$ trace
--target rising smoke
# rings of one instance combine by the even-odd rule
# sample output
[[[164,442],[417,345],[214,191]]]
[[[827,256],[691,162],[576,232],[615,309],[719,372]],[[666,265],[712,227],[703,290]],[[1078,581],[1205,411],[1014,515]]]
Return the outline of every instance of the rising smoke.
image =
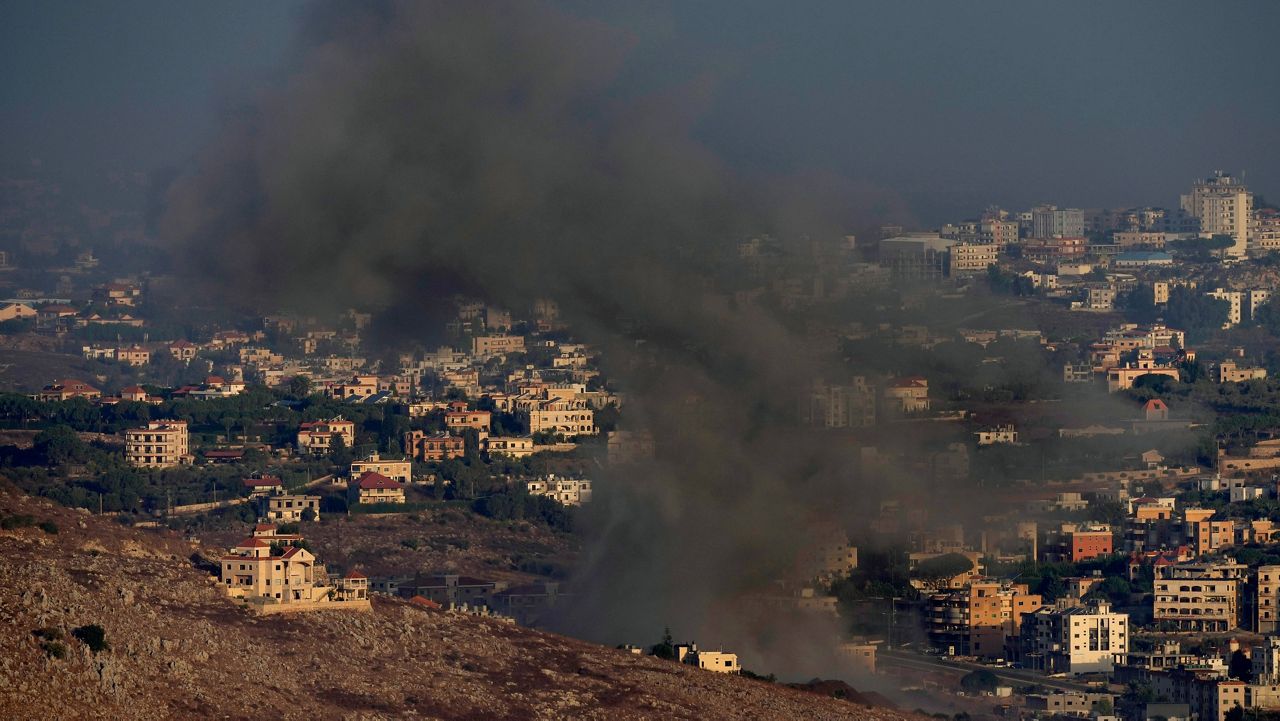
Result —
[[[848,524],[862,493],[842,451],[794,426],[800,388],[829,370],[827,361],[775,314],[715,288],[728,252],[749,233],[772,232],[784,237],[836,228],[823,197],[789,193],[790,203],[769,203],[761,186],[738,179],[692,137],[697,114],[713,85],[705,76],[642,92],[621,81],[634,38],[607,24],[530,3],[323,3],[308,10],[295,60],[277,87],[230,112],[219,136],[172,188],[161,227],[208,291],[245,301],[337,309],[355,304],[393,305],[401,318],[427,317],[459,288],[519,310],[542,296],[556,299],[574,330],[605,351],[606,372],[628,392],[627,423],[655,431],[660,458],[627,472],[601,469],[599,500],[590,510],[588,549],[574,584],[579,600],[560,620],[562,628],[607,642],[651,642],[666,624],[680,636],[735,646],[753,666],[787,673],[811,673],[829,647],[835,623],[806,630],[822,640],[809,647],[780,618],[743,615],[741,599],[785,575],[819,526]],[[405,322],[406,338],[420,330]]]

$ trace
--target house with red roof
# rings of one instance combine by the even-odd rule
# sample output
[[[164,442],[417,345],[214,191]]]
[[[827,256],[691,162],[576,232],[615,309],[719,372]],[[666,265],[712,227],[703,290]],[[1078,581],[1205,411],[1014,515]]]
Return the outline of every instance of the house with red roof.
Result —
[[[279,477],[267,475],[262,476],[246,478],[242,480],[243,486],[248,489],[250,498],[258,498],[285,492],[282,481]]]
[[[101,398],[101,391],[82,381],[71,379],[64,379],[52,383],[44,387],[40,393],[36,394],[36,399],[43,401],[62,401],[78,397],[94,400]]]
[[[914,375],[896,378],[889,381],[884,391],[884,397],[887,404],[902,413],[916,413],[930,410],[929,387],[928,380],[922,376]]]
[[[332,581],[324,567],[302,543],[302,536],[280,534],[271,524],[260,524],[252,530],[252,535],[240,541],[219,559],[219,582],[229,596],[249,602],[262,613],[319,609],[335,607],[369,610],[368,579],[356,570]]]
[[[373,503],[391,503],[402,504],[406,502],[404,484],[394,480],[374,471],[365,471],[350,486],[352,501],[364,504]]]

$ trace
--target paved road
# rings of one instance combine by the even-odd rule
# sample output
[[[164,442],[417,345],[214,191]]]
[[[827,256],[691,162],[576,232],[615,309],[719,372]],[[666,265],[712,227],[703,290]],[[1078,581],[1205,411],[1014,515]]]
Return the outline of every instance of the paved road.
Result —
[[[999,678],[1021,685],[1034,684],[1058,690],[1082,692],[1099,692],[1103,690],[1093,686],[1060,678],[1050,678],[1027,670],[993,667],[977,663],[924,655],[881,648],[877,654],[877,663],[925,671],[948,672],[960,675],[972,670],[983,669],[989,671]]]

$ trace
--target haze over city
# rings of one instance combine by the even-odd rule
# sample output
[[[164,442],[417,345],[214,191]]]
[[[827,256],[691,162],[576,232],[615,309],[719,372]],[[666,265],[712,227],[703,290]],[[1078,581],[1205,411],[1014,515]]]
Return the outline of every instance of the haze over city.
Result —
[[[0,709],[11,718],[398,717],[447,718],[984,718],[1229,721],[1280,716],[1280,255],[1280,161],[1273,3],[653,3],[308,0],[272,3],[7,3],[0,12],[0,453]]]

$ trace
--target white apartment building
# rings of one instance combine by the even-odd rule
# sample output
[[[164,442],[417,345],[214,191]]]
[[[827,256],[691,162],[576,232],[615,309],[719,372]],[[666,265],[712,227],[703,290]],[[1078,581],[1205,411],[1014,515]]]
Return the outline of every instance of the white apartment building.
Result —
[[[1050,674],[1057,673],[1110,673],[1115,665],[1124,663],[1129,649],[1128,614],[1112,612],[1108,601],[1099,600],[1082,607],[1056,608],[1046,607],[1023,617],[1021,629],[1021,649],[1024,667]]]
[[[1190,194],[1181,196],[1181,209],[1200,220],[1201,236],[1226,235],[1231,237],[1235,243],[1225,251],[1233,257],[1243,257],[1247,254],[1250,226],[1253,216],[1253,196],[1242,182],[1221,171],[1215,171],[1211,177],[1194,183]]]
[[[1228,329],[1238,325],[1243,321],[1243,313],[1244,293],[1240,291],[1229,291],[1222,288],[1218,288],[1213,291],[1205,293],[1208,297],[1226,301],[1230,304],[1229,312],[1227,321],[1222,325],[1223,329]]]
[[[1014,425],[1008,424],[982,430],[975,433],[977,440],[977,445],[982,446],[998,444],[1016,444],[1018,441],[1018,434]]]
[[[526,481],[526,488],[531,495],[546,496],[554,499],[565,505],[579,505],[590,502],[592,494],[592,480],[578,479],[559,478],[553,474],[545,478]]]
[[[149,468],[165,468],[191,462],[193,460],[189,453],[189,434],[186,422],[175,420],[151,421],[145,428],[125,430],[125,457],[127,462],[136,467]]]

